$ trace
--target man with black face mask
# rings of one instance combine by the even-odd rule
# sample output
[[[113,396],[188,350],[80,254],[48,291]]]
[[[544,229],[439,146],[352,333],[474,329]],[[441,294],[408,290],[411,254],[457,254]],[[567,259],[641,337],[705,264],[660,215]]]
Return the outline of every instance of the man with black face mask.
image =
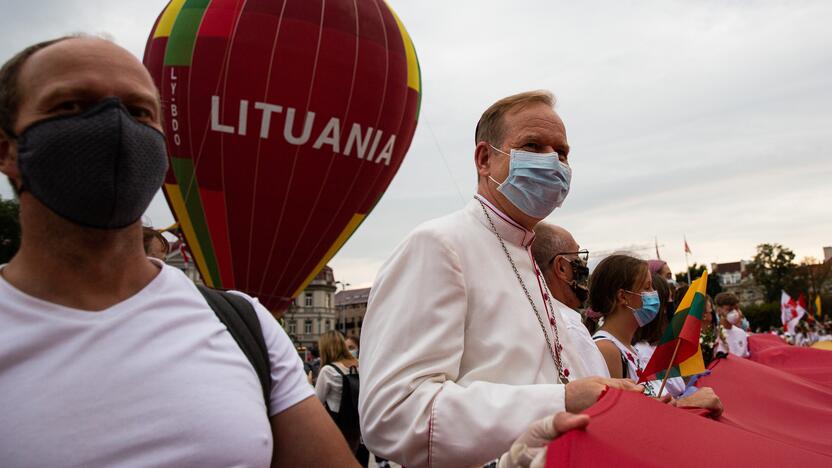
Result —
[[[0,67],[0,167],[19,196],[22,237],[19,253],[6,265],[0,266],[0,463],[5,467],[42,466],[357,466],[340,434],[309,387],[299,359],[288,337],[265,308],[248,296],[238,295],[252,306],[268,351],[272,386],[264,387],[241,349],[196,288],[182,272],[145,256],[140,218],[161,184],[168,167],[159,96],[149,74],[132,54],[108,41],[85,37],[68,37],[32,45]]]
[[[560,312],[563,316],[568,334],[577,347],[580,342],[582,362],[573,364],[582,375],[608,377],[609,373],[603,357],[597,349],[587,345],[594,343],[577,310],[583,307],[588,296],[587,286],[589,273],[586,261],[589,251],[579,249],[579,245],[568,231],[561,227],[540,221],[534,228],[535,237],[532,246],[532,253]]]

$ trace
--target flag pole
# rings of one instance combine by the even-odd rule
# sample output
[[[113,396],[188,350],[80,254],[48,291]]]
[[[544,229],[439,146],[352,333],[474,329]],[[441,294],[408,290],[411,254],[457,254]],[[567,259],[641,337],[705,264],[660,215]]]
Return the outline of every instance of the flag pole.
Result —
[[[656,397],[660,397],[668,379],[670,370],[673,366],[681,341],[678,337],[676,340],[677,342],[674,351],[673,355],[667,368],[664,376],[659,390]]]
[[[656,253],[656,258],[659,260],[661,260],[657,240],[657,236],[654,236],[654,240]]]
[[[689,261],[688,257],[689,253],[689,251],[685,236],[684,238],[685,248],[686,267],[687,275],[687,280],[689,286],[691,283],[691,279]]]

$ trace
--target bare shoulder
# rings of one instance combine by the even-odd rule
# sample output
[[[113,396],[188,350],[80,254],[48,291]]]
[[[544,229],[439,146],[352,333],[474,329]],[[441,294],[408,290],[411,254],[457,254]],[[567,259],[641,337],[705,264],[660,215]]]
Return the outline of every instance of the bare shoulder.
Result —
[[[623,372],[621,361],[621,352],[613,342],[605,339],[595,341],[596,345],[604,358],[610,373],[610,378],[622,378]]]

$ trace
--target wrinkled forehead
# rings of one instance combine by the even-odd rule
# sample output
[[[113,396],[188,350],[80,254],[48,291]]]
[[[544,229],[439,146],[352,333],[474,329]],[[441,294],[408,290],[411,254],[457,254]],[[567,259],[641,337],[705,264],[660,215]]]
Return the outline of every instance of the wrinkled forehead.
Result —
[[[21,108],[29,101],[38,100],[55,93],[82,91],[86,93],[104,96],[145,95],[158,101],[158,95],[150,75],[138,59],[124,49],[106,40],[93,38],[73,38],[54,44],[35,53],[25,63],[18,78],[21,92]]]
[[[562,120],[553,108],[543,103],[537,103],[526,106],[517,108],[510,111],[504,116],[504,121],[506,134],[515,136],[525,133],[535,133],[548,135],[554,137],[558,136],[565,137],[565,126]]]

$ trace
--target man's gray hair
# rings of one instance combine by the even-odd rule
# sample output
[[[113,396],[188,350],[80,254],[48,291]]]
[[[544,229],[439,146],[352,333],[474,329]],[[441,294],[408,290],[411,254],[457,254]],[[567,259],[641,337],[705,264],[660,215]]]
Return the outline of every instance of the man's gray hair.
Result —
[[[532,253],[536,262],[543,273],[547,273],[550,268],[550,261],[554,255],[566,252],[570,249],[569,238],[564,235],[565,231],[557,226],[543,222],[539,222],[534,228],[535,236],[532,246]]]

